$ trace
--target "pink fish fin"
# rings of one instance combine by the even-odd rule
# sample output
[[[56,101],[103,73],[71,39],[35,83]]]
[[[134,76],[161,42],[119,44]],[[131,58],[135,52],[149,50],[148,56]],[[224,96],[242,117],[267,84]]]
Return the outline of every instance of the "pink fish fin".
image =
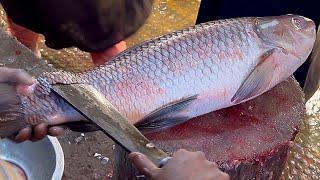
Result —
[[[276,67],[276,65],[273,61],[274,58],[274,54],[278,52],[275,48],[268,51],[261,57],[261,61],[256,66],[253,70],[245,80],[232,98],[231,101],[237,104],[258,95],[267,89],[270,84],[273,77],[274,71]]]
[[[192,118],[180,114],[181,110],[182,111],[187,107],[195,100],[196,100],[198,95],[194,95],[189,97],[178,100],[168,104],[152,112],[137,123],[135,125],[141,132],[146,133],[156,132],[173,127],[182,123]]]

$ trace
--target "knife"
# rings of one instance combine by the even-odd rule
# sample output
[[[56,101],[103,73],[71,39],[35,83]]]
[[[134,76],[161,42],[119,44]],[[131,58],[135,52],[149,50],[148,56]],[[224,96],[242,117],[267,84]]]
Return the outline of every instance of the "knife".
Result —
[[[159,167],[164,166],[171,157],[153,144],[132,124],[128,120],[128,119],[121,115],[113,105],[102,95],[94,88],[88,85],[82,84],[60,85],[52,85],[52,89],[63,98],[80,113],[99,127],[104,134],[108,135],[113,140],[129,152],[139,152],[147,156],[153,163]],[[1,30],[0,31],[0,57],[2,57],[0,60],[1,66],[23,69],[27,71],[31,75],[37,78],[44,72],[48,72],[55,71],[55,69],[43,60],[38,58],[27,48],[15,39],[16,38],[11,37]]]
[[[83,84],[72,84],[70,85],[52,85],[52,89],[63,98],[80,113],[89,120],[101,128],[101,131],[107,135],[125,149],[130,152],[139,152],[147,156],[153,163],[159,167],[164,166],[170,158],[165,152],[158,148],[145,137],[135,126],[130,123],[128,119],[121,115],[119,111],[99,92],[93,87],[89,85]]]

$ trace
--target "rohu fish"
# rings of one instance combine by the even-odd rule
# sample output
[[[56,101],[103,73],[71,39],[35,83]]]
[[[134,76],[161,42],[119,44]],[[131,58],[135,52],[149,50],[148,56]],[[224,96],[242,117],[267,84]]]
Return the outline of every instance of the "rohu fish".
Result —
[[[197,116],[244,102],[256,97],[269,90],[292,75],[297,68],[304,63],[311,52],[316,37],[314,21],[298,15],[284,15],[269,17],[248,17],[219,20],[196,25],[161,37],[155,38],[126,50],[103,65],[81,73],[74,73],[63,71],[43,74],[36,84],[28,87],[10,85],[5,83],[0,84],[0,136],[5,137],[16,133],[22,128],[45,122],[51,125],[74,122],[74,124],[68,124],[75,130],[85,131],[97,129],[56,94],[45,88],[49,84],[61,83],[65,84],[82,83],[93,86],[100,92],[124,115],[144,133],[153,132],[173,127]]]

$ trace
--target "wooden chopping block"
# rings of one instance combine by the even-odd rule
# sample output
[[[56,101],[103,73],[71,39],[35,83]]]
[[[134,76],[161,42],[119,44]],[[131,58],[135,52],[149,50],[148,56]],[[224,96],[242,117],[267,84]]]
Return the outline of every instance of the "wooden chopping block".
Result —
[[[178,149],[183,148],[192,151],[203,151],[209,160],[217,162],[222,170],[228,173],[232,179],[244,179],[242,180],[257,179],[275,180],[280,177],[287,155],[288,149],[298,131],[298,127],[303,119],[305,109],[304,104],[305,102],[303,93],[298,83],[291,77],[268,92],[254,99],[242,104],[217,111],[195,118],[185,123],[168,130],[156,133],[147,134],[146,136],[159,147],[170,154]],[[127,152],[117,145],[116,150],[116,160],[113,179],[143,179],[127,160]]]

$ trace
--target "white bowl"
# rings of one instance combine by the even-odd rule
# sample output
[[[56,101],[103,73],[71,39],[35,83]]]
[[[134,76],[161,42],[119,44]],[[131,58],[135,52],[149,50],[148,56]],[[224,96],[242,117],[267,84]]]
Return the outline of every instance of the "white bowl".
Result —
[[[48,136],[41,141],[35,142],[28,141],[21,143],[17,144],[7,139],[0,140],[0,158],[7,161],[15,164],[19,166],[24,171],[26,175],[28,180],[59,180],[62,178],[64,167],[64,155],[60,144],[57,138]]]

